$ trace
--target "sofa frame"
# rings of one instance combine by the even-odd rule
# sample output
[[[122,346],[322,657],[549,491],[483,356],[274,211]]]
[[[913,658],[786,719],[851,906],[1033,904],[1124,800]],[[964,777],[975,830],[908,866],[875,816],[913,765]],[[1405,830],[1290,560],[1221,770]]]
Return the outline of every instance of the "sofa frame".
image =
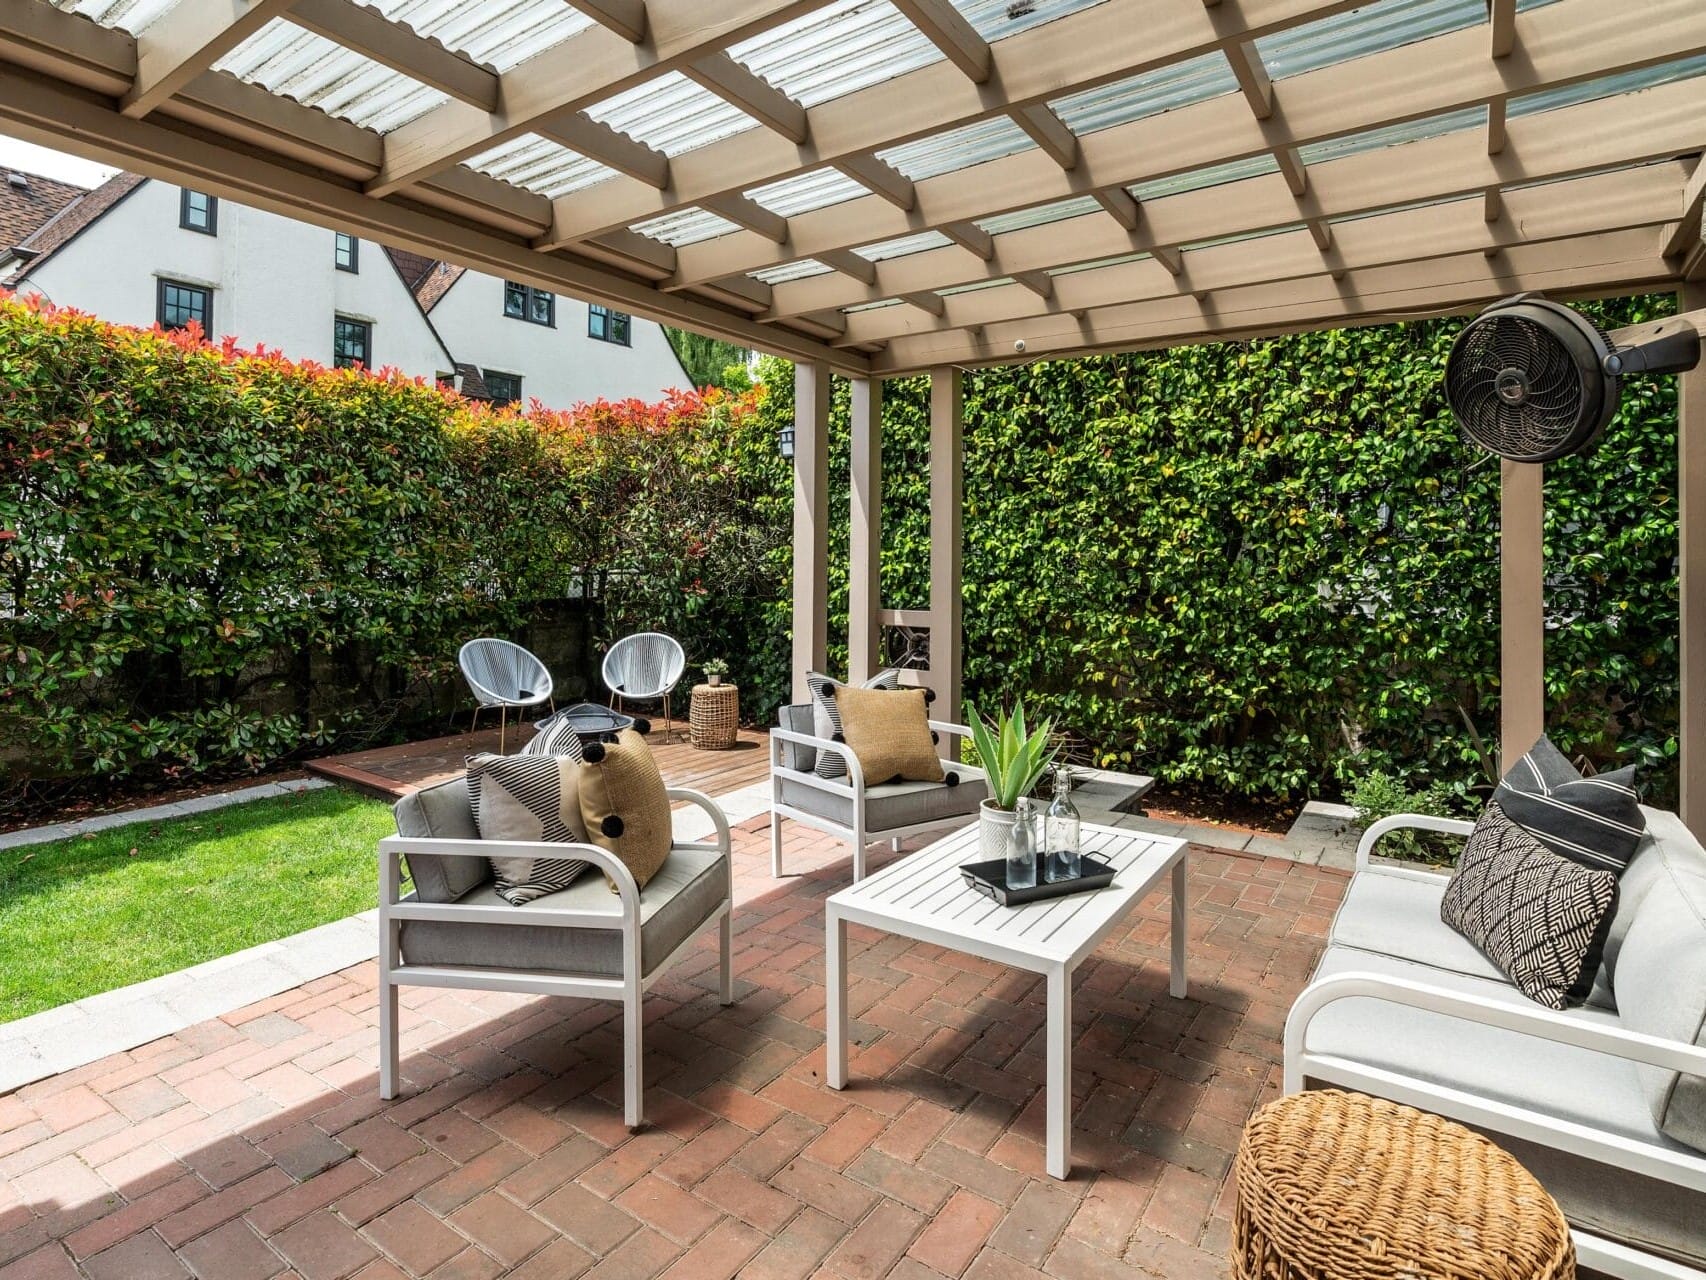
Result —
[[[1381,974],[1346,972],[1313,982],[1297,999],[1287,1018],[1284,1042],[1284,1090],[1288,1094],[1302,1091],[1307,1080],[1386,1098],[1478,1128],[1575,1154],[1706,1194],[1706,1154],[1686,1154],[1369,1065],[1354,1060],[1311,1053],[1308,1047],[1309,1024],[1322,1010],[1348,998],[1374,999],[1453,1017],[1688,1074],[1706,1077],[1706,1049],[1618,1028],[1591,1025],[1539,1006],[1520,1006]],[[1572,1227],[1579,1263],[1622,1280],[1706,1280],[1706,1272]],[[1474,825],[1462,820],[1406,814],[1380,820],[1369,827],[1356,848],[1356,872],[1438,880],[1438,873],[1391,865],[1371,866],[1370,857],[1380,838],[1404,827],[1467,837]]]
[[[719,929],[719,992],[722,1005],[732,1005],[732,865],[729,894],[649,975],[641,972],[640,890],[632,874],[615,854],[589,843],[512,842],[393,836],[379,842],[379,954],[380,1096],[388,1100],[397,1096],[400,1052],[398,989],[402,984],[622,1001],[624,1036],[624,1120],[630,1129],[643,1125],[643,995],[714,923]],[[485,859],[500,857],[582,858],[615,882],[621,913],[530,912],[526,907],[421,902],[400,897],[401,859],[409,853]],[[401,924],[406,921],[538,926],[621,931],[624,973],[619,977],[480,967],[404,964],[400,946]],[[711,816],[715,829],[714,843],[676,842],[671,849],[718,852],[728,865],[732,842],[726,815],[709,797],[693,790],[667,789],[670,802],[694,804]]]

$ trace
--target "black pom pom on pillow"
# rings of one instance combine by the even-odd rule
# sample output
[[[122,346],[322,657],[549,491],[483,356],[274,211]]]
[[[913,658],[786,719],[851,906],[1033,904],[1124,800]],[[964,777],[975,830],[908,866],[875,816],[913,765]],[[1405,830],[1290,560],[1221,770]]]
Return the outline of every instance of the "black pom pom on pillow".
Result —
[[[602,820],[600,828],[603,835],[612,839],[618,839],[624,834],[625,825],[619,816],[613,814],[607,816]]]
[[[934,690],[925,689],[925,701],[927,706],[933,704],[936,700],[937,696]]]
[[[955,772],[950,771],[945,774],[944,780],[946,787],[953,788],[959,786],[961,780],[959,775]]]
[[[644,718],[635,718],[632,728],[635,732],[643,736],[650,734],[652,727],[650,721]]]
[[[604,745],[600,742],[595,741],[583,744],[583,763],[595,764],[601,762],[604,758],[606,753]]]

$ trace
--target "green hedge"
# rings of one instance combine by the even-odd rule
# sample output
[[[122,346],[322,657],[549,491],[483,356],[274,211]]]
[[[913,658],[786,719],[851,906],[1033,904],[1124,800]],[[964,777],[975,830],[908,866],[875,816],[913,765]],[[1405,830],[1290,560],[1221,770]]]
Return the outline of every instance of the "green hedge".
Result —
[[[1384,767],[1415,780],[1473,784],[1483,773],[1477,742],[1497,743],[1498,462],[1461,441],[1439,394],[1439,374],[1458,323],[1423,323],[972,372],[965,375],[965,672],[974,699],[1026,698],[1072,730],[1098,762],[1243,793],[1296,795],[1334,789],[1354,775]],[[1650,795],[1674,795],[1676,695],[1675,379],[1630,381],[1617,419],[1597,451],[1550,465],[1547,474],[1548,727],[1563,747],[1601,761],[1641,759]],[[884,603],[917,608],[927,596],[927,382],[910,378],[885,385]],[[846,399],[835,397],[836,534],[832,539],[832,615],[845,615]],[[1668,313],[1670,298],[1590,307],[1607,328]],[[784,366],[762,411],[777,425],[793,408]]]

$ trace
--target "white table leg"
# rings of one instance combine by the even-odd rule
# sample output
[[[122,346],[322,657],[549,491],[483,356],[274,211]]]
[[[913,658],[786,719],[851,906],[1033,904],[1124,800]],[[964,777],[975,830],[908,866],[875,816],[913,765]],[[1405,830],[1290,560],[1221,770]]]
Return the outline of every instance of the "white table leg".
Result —
[[[831,909],[826,909],[826,1077],[829,1087],[843,1089],[847,1083],[846,1052],[848,1030],[845,963],[846,921]]]
[[[1046,1171],[1054,1178],[1065,1179],[1068,1175],[1071,1159],[1070,1119],[1072,1096],[1071,1066],[1072,988],[1072,972],[1063,966],[1049,970],[1047,977]]]
[[[1182,851],[1171,872],[1171,923],[1170,927],[1171,959],[1170,994],[1177,999],[1187,995],[1187,971],[1186,948],[1188,929],[1188,887],[1187,882],[1188,854]]]

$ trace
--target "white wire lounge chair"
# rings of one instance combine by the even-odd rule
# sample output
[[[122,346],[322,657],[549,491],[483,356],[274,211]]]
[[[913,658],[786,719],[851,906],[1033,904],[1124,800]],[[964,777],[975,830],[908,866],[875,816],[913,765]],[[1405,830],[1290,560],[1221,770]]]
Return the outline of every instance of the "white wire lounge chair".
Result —
[[[661,633],[647,632],[627,636],[617,641],[606,654],[602,666],[602,678],[611,692],[611,707],[618,709],[627,701],[647,702],[661,699],[667,739],[671,718],[671,692],[685,672],[685,656],[682,647],[674,638]]]
[[[513,708],[519,711],[545,704],[554,709],[553,684],[550,673],[541,660],[519,645],[497,638],[478,638],[464,644],[459,653],[459,666],[478,702],[470,728],[472,733],[481,710],[493,707],[500,709],[500,754],[504,753],[507,734],[507,711]]]

